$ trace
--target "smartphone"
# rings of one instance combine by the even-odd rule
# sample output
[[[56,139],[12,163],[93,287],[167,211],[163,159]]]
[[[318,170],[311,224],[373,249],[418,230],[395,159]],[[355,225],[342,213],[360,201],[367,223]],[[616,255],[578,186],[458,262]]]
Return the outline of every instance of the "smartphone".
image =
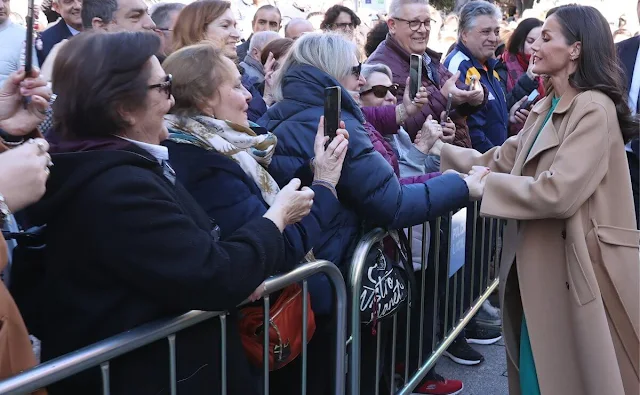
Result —
[[[526,101],[522,104],[518,110],[518,111],[524,109],[529,109],[535,100],[538,98],[539,94],[538,90],[533,90],[528,96]]]
[[[450,118],[450,114],[452,105],[452,93],[449,93],[448,96],[446,107],[446,114],[445,121]]]
[[[324,106],[324,134],[330,138],[329,142],[335,138],[340,124],[341,110],[341,86],[325,87]]]
[[[468,90],[470,91],[475,89],[477,81],[477,77],[475,76],[471,76],[470,82],[469,84],[469,88]]]
[[[26,31],[25,54],[25,72],[27,77],[31,73],[33,60],[34,36],[34,0],[28,0],[28,10],[26,18]]]
[[[415,54],[411,54],[410,61],[410,87],[409,85],[410,92],[410,98],[413,100],[416,96],[421,85],[422,62],[423,60],[421,55]]]

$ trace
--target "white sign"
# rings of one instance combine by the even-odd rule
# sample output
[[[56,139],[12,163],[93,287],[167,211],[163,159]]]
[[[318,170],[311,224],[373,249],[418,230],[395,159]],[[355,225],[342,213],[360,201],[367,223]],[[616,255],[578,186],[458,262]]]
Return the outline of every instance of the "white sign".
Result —
[[[449,255],[450,256],[449,267],[449,271],[448,275],[450,279],[459,269],[463,267],[465,263],[466,245],[466,233],[467,213],[467,209],[463,208],[452,216],[452,220],[450,226],[450,241],[451,239]]]

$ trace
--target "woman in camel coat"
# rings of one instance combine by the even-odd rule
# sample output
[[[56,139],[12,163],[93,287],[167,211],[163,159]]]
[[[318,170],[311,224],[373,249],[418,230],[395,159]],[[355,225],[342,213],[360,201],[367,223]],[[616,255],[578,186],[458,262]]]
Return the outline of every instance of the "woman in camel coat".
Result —
[[[534,43],[535,73],[548,75],[552,86],[546,97],[534,106],[522,132],[484,154],[439,142],[431,153],[440,154],[442,170],[472,171],[472,165],[489,167],[481,208],[482,216],[509,219],[500,277],[510,394],[575,395],[635,395],[639,393],[639,286],[640,282],[639,233],[636,228],[633,201],[624,144],[638,129],[638,123],[631,116],[623,95],[620,72],[615,62],[614,47],[606,20],[592,7],[566,6],[558,9],[544,24],[541,37]]]

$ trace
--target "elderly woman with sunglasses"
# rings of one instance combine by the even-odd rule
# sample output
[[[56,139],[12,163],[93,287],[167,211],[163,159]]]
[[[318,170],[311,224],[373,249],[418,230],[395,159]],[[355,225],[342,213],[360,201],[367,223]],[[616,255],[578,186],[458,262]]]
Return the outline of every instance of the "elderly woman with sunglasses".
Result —
[[[71,40],[62,48],[54,67],[54,90],[60,94],[54,105],[55,127],[60,139],[50,148],[54,162],[44,198],[26,211],[33,225],[46,224],[46,251],[42,262],[47,268],[42,287],[42,329],[38,335],[42,341],[42,360],[46,361],[114,335],[153,321],[182,314],[194,309],[214,311],[231,310],[246,298],[269,276],[286,268],[283,232],[286,227],[299,221],[309,213],[313,200],[313,191],[288,187],[285,194],[277,196],[267,211],[241,226],[221,242],[220,228],[185,189],[169,164],[168,149],[159,143],[169,137],[163,118],[174,104],[171,76],[166,74],[154,54],[160,49],[160,39],[154,33],[84,33]],[[178,333],[176,343],[178,392],[190,394],[220,393],[221,356],[220,325],[216,320],[209,320]],[[164,341],[131,353],[112,364],[110,375],[111,392],[121,394],[163,393],[168,391],[168,366],[169,351]],[[255,394],[259,393],[243,351],[233,310],[226,331],[228,393]],[[74,394],[98,393],[101,387],[99,368],[94,368],[48,387],[49,393]]]

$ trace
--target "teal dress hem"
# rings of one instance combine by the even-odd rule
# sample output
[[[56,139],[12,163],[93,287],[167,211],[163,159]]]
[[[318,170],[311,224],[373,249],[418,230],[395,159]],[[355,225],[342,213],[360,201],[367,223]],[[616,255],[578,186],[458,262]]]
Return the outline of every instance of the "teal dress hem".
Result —
[[[526,319],[523,311],[523,316],[521,328],[520,345],[519,371],[521,394],[524,395],[541,395],[538,378],[532,351]],[[552,100],[552,105],[533,143],[530,147],[526,157],[528,157],[541,131],[549,120],[560,99],[554,97]]]

